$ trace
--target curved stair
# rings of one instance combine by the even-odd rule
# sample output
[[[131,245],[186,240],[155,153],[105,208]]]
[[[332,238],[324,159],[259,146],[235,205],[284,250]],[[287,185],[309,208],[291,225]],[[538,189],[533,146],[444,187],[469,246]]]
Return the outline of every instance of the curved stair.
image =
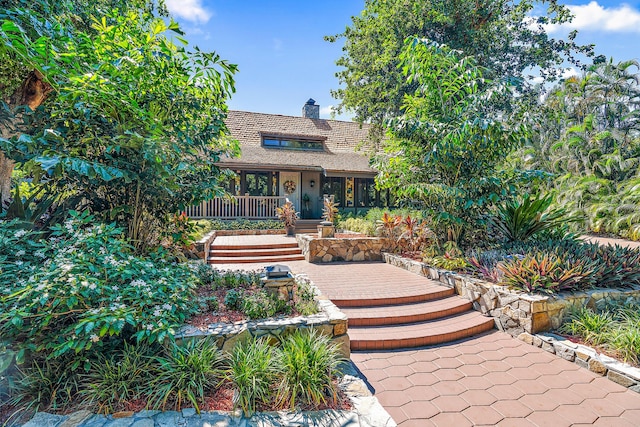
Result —
[[[473,310],[471,302],[455,294],[455,290],[442,285],[438,282],[383,263],[352,265],[341,265],[335,264],[330,267],[319,266],[308,270],[309,277],[341,310],[348,318],[348,330],[351,350],[388,350],[440,344],[465,338],[494,329],[494,320]]]

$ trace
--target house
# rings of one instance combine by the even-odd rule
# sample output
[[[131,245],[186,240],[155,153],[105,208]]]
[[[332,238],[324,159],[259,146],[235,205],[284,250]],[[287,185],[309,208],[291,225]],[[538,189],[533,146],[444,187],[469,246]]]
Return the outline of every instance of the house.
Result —
[[[235,197],[212,200],[191,209],[189,215],[197,217],[236,218],[271,218],[275,216],[275,208],[283,203],[287,197],[301,213],[303,218],[321,218],[323,195],[333,195],[341,210],[356,212],[388,204],[388,192],[380,193],[374,187],[375,170],[369,166],[369,157],[357,149],[368,139],[369,125],[352,122],[319,119],[319,107],[312,98],[303,105],[301,117],[238,111],[229,111],[226,123],[232,137],[240,142],[241,157],[222,159],[218,165],[236,171],[236,177],[228,186],[228,192]]]

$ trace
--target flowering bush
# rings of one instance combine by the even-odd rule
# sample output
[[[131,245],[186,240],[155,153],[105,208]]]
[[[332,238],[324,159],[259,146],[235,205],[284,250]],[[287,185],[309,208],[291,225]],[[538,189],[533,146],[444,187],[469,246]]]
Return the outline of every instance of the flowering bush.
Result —
[[[12,223],[0,224],[2,267],[0,274],[0,335],[13,341],[20,362],[28,351],[54,357],[74,353],[79,356],[92,349],[99,349],[107,344],[109,337],[134,338],[139,342],[161,342],[172,336],[174,328],[197,310],[194,291],[198,279],[187,266],[171,263],[165,254],[158,252],[145,257],[134,256],[132,247],[123,240],[124,231],[114,225],[92,224],[95,220],[87,214],[72,213],[71,220],[52,228],[52,234],[48,241],[38,244],[28,232],[12,231]],[[88,370],[87,358],[77,357],[73,368],[77,368],[83,359]],[[11,255],[11,245],[19,250]]]

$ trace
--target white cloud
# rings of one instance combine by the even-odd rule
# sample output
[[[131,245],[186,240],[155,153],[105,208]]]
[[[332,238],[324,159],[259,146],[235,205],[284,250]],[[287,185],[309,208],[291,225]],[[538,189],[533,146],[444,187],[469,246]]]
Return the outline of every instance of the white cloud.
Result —
[[[608,8],[602,6],[595,1],[592,1],[585,5],[566,5],[574,16],[572,22],[559,25],[556,24],[545,26],[546,31],[550,33],[566,30],[598,30],[606,32],[640,32],[640,11],[627,4],[621,4],[620,6]]]
[[[329,105],[320,108],[320,115],[325,116],[329,116],[332,114],[333,110],[333,105]]]
[[[200,23],[206,23],[214,15],[213,11],[206,9],[202,4],[202,0],[166,0],[165,2],[168,9],[172,14],[185,20]]]
[[[577,76],[579,75],[578,71],[574,68],[572,67],[568,67],[570,68],[565,68],[561,76],[562,79],[567,79],[571,77]]]

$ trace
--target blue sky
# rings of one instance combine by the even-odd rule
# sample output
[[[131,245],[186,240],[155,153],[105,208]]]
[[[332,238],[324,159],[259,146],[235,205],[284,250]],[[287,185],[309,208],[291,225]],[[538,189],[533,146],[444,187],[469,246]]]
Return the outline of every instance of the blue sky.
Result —
[[[239,66],[236,82],[237,91],[228,104],[231,109],[300,116],[302,106],[310,96],[321,105],[321,117],[330,118],[330,106],[338,104],[329,91],[338,87],[336,59],[341,56],[342,43],[327,43],[322,36],[340,33],[351,21],[351,16],[358,15],[364,6],[364,0],[324,0],[315,2],[283,0],[166,0],[169,9],[182,25],[190,42],[205,50],[215,50],[224,58]],[[596,53],[614,57],[616,61],[626,59],[640,59],[640,0],[622,2],[602,0],[594,1],[565,1],[575,15],[573,23],[564,28],[548,28],[551,35],[560,36],[572,29],[579,29],[578,43],[596,43]],[[348,114],[337,118],[348,119]]]

